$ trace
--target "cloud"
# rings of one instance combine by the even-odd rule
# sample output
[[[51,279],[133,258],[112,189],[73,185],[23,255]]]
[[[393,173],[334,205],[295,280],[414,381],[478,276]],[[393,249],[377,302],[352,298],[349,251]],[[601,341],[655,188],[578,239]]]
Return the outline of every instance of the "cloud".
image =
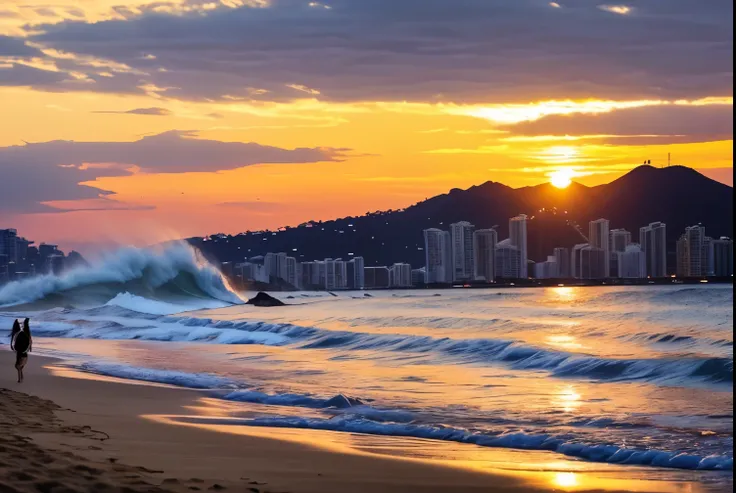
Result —
[[[40,56],[42,53],[38,49],[28,46],[23,39],[8,36],[0,35],[0,57],[31,57]]]
[[[633,9],[626,5],[601,5],[597,8],[604,11],[620,15],[628,15],[632,13]]]
[[[63,52],[114,61],[131,68],[136,73],[114,73],[112,77],[101,77],[93,66],[78,66],[71,59],[63,69],[85,72],[89,83],[42,81],[37,87],[142,93],[149,83],[161,89],[159,96],[196,100],[232,98],[278,101],[309,97],[326,101],[367,101],[502,102],[573,98],[629,99],[674,99],[733,94],[733,1],[645,0],[638,3],[634,15],[623,15],[623,5],[602,6],[588,0],[568,0],[561,9],[537,0],[490,2],[486,0],[337,0],[329,3],[332,9],[312,8],[304,0],[274,0],[257,4],[195,11],[140,8],[114,19],[91,23],[70,20],[34,27],[30,41]]]
[[[48,87],[56,86],[68,79],[66,73],[45,70],[25,65],[15,63],[11,63],[6,66],[0,63],[0,86],[33,86],[42,85]]]
[[[137,108],[125,111],[95,111],[95,113],[122,114],[144,115],[153,116],[168,116],[172,114],[171,111],[165,108],[157,107],[150,107],[148,108]]]
[[[593,140],[601,140],[620,145],[639,145],[700,142],[731,140],[733,136],[733,105],[722,104],[701,106],[683,105],[663,105],[621,109],[598,114],[552,115],[537,120],[524,122],[503,127],[514,135],[506,140],[526,140],[517,136],[539,137],[548,140],[563,136],[585,136]]]
[[[194,132],[170,131],[131,142],[93,142],[53,141],[5,147],[0,147],[0,170],[6,179],[0,180],[0,211],[21,212],[46,212],[58,210],[46,203],[62,203],[66,201],[92,201],[90,208],[121,208],[120,202],[99,202],[110,198],[111,192],[95,187],[94,180],[103,177],[125,176],[138,172],[159,173],[208,172],[228,170],[261,163],[306,163],[341,160],[348,150],[331,148],[306,148],[286,149],[253,143],[225,142],[195,138]],[[71,205],[63,210],[75,209]]]
[[[150,107],[148,108],[138,108],[125,111],[96,111],[93,113],[120,114],[149,115],[152,116],[168,116],[172,114],[171,111],[165,108],[157,107]]]

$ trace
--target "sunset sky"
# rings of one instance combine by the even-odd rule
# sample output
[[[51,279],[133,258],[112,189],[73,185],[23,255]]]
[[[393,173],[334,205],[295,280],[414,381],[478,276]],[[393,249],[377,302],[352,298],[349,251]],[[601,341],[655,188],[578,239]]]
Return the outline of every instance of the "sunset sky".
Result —
[[[671,159],[732,186],[733,80],[733,0],[641,0],[616,3],[593,0],[326,0],[320,3],[301,0],[2,0],[0,7],[0,228],[15,226],[24,237],[88,251],[115,243],[145,244],[176,237],[271,228],[409,205],[432,195],[493,180],[515,187],[540,184],[561,168],[586,185],[608,182],[647,160],[660,167]]]

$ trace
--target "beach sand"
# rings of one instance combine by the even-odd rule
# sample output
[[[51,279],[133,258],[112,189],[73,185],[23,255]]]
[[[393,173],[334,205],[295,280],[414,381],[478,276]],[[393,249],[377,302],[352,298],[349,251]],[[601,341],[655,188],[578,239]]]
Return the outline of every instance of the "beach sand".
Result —
[[[175,425],[167,423],[167,416],[180,416],[206,400],[197,391],[92,378],[69,378],[49,369],[56,360],[31,355],[24,384],[16,384],[12,352],[0,350],[0,492],[159,492],[238,491],[254,493],[349,492],[532,492],[582,488],[561,488],[549,482],[549,474],[511,474],[447,466],[433,462],[389,457],[341,449],[336,446],[322,446],[320,438],[332,432],[316,433],[287,430],[298,439],[284,439],[284,430],[256,428],[246,435],[224,432],[216,426]],[[638,491],[656,491],[643,486],[651,483],[636,483]],[[670,491],[667,484],[658,484],[657,491]],[[621,492],[634,489],[622,483]]]

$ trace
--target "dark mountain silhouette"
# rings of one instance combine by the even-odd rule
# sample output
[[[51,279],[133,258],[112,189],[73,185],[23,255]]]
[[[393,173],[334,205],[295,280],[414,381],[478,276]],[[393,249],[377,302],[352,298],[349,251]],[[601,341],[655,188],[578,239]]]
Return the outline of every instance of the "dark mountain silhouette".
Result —
[[[588,221],[603,217],[609,219],[611,229],[623,228],[632,232],[632,241],[638,241],[640,227],[655,221],[667,223],[668,248],[673,256],[668,263],[674,268],[675,242],[686,226],[702,223],[711,237],[733,236],[733,188],[710,179],[690,168],[679,166],[659,168],[644,165],[610,183],[589,188],[575,182],[565,189],[558,189],[549,184],[514,189],[492,181],[465,190],[455,189],[403,209],[369,213],[364,216],[309,223],[272,232],[243,233],[236,236],[218,235],[207,241],[197,237],[189,240],[209,257],[222,261],[242,261],[246,258],[271,252],[286,252],[301,261],[329,258],[348,259],[351,254],[364,256],[366,265],[389,265],[395,262],[407,262],[416,267],[424,266],[423,229],[434,227],[447,229],[452,222],[468,220],[478,228],[498,226],[499,240],[508,237],[508,219],[521,213],[529,215],[528,231],[529,259],[542,262],[558,246],[570,247],[585,241],[572,224],[579,224],[582,232],[587,235]]]

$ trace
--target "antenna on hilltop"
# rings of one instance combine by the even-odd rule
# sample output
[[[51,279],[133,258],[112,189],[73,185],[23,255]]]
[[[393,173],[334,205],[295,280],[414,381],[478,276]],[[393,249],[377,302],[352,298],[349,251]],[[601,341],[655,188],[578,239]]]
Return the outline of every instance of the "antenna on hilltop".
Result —
[[[671,165],[671,153],[668,153],[668,156],[667,167],[670,167]]]

